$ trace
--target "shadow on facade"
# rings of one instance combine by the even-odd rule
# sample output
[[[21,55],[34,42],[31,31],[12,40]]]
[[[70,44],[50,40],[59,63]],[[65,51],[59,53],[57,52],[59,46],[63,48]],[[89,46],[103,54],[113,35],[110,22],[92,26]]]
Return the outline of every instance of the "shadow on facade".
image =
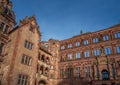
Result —
[[[56,85],[92,85],[91,82],[87,81],[89,80],[81,79],[64,79],[60,80],[60,82]]]

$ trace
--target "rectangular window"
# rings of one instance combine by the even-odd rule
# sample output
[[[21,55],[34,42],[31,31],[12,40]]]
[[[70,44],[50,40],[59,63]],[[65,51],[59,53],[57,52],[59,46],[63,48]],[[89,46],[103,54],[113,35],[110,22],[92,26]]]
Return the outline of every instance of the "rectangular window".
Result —
[[[79,59],[80,57],[80,53],[78,51],[76,54],[76,59]]]
[[[103,40],[105,41],[109,40],[109,36],[107,35],[105,36],[103,36]]]
[[[120,68],[120,61],[117,61],[118,65],[118,68]]]
[[[93,43],[97,43],[99,41],[98,38],[93,38]]]
[[[4,23],[0,23],[0,30],[3,30],[5,24]]]
[[[111,48],[105,48],[105,55],[108,55],[112,53],[111,50]]]
[[[2,54],[2,52],[4,44],[2,42],[0,45],[0,54]]]
[[[65,49],[65,46],[61,46],[61,50]]]
[[[80,46],[80,42],[76,42],[76,46]]]
[[[100,56],[100,51],[101,50],[98,49],[94,50],[94,56]]]
[[[32,25],[30,25],[30,31],[34,32],[33,31],[33,29],[34,29]]]
[[[60,78],[63,78],[64,76],[64,69],[60,69]]]
[[[68,44],[68,48],[72,48],[72,44]]]
[[[18,82],[17,85],[28,85],[28,76],[19,74]]]
[[[116,38],[120,38],[120,32],[118,32],[114,34],[115,39]]]
[[[9,26],[7,24],[4,30],[4,33],[8,33]]]
[[[115,69],[113,64],[111,65],[112,69],[111,67],[112,73],[113,78],[115,78]]]
[[[22,58],[21,63],[27,65],[31,65],[31,57],[27,56],[28,55],[23,55]]]
[[[68,59],[71,60],[72,58],[72,53],[69,53],[68,55]]]
[[[32,50],[33,48],[33,44],[30,42],[26,40],[25,43],[25,48]]]
[[[84,40],[83,44],[84,42],[84,46],[85,45],[89,44],[88,40]]]
[[[96,69],[95,74],[98,79],[99,75],[99,74],[97,66],[96,65]]]
[[[67,76],[68,78],[72,78],[73,76],[73,68],[67,68]]]
[[[117,52],[119,55],[120,51],[120,46],[116,46]]]
[[[86,58],[90,57],[90,52],[89,51],[85,51],[84,54],[85,59]]]
[[[79,78],[80,78],[80,67],[76,67],[76,77]]]
[[[85,67],[86,77],[89,78],[90,76],[90,66],[86,66],[88,67]]]

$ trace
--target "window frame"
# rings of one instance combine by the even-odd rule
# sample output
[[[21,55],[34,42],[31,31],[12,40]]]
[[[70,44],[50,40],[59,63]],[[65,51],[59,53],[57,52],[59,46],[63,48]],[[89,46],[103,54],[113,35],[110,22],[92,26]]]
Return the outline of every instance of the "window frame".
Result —
[[[80,46],[80,42],[78,40],[75,44],[76,47]]]
[[[120,38],[120,30],[119,32],[115,32],[114,35],[114,37],[115,39]]]
[[[111,55],[112,54],[112,50],[111,47],[106,47],[104,50],[105,55]]]
[[[103,41],[108,41],[109,39],[109,35],[104,35],[103,37]]]
[[[81,55],[80,57],[80,52],[76,52],[75,57],[76,59],[80,59]]]
[[[95,37],[97,38],[93,38],[93,43],[98,43],[99,42],[99,38]]]
[[[88,45],[89,44],[89,40],[87,39],[83,41],[84,46],[85,45]]]
[[[21,60],[21,64],[28,65],[26,66],[31,66],[32,64],[32,57],[31,57],[27,55],[23,54]]]
[[[89,58],[90,56],[90,51],[84,51],[84,58]]]

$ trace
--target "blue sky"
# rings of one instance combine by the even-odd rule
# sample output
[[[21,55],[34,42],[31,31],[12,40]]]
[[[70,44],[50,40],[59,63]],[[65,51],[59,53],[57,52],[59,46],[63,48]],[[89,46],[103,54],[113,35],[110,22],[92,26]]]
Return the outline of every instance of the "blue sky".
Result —
[[[13,11],[14,9],[16,16],[16,20],[18,24],[20,22],[18,21],[22,19],[26,16],[30,16],[35,15],[39,26],[40,26],[40,30],[42,33],[42,40],[46,41],[47,40],[51,38],[61,40],[69,38],[80,33],[80,30],[83,30],[83,32],[94,32],[103,29],[107,28],[116,24],[120,23],[120,0],[11,0],[13,3]]]

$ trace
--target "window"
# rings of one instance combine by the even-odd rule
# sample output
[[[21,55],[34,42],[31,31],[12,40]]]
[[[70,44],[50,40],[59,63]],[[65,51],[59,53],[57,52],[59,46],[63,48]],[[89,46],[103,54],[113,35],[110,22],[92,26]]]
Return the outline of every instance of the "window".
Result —
[[[93,43],[97,43],[99,41],[98,38],[93,38]]]
[[[21,63],[27,65],[31,65],[31,57],[27,56],[28,55],[23,55],[22,58]]]
[[[67,69],[66,73],[67,71],[67,76],[68,78],[72,78],[73,76],[73,68],[67,68]]]
[[[113,64],[111,64],[112,75],[114,79],[115,77],[115,69]]]
[[[79,78],[80,78],[80,67],[76,67],[76,77]]]
[[[99,49],[95,49],[94,52],[94,56],[100,56],[100,50]]]
[[[47,44],[44,46],[47,48],[49,48],[49,45]]]
[[[116,38],[120,38],[120,32],[118,32],[114,34],[115,39]]]
[[[60,69],[60,78],[63,78],[64,76],[64,69]]]
[[[0,30],[3,30],[5,24],[4,23],[0,23]]]
[[[86,77],[89,78],[90,76],[90,66],[86,66],[88,67],[85,67]]]
[[[120,67],[120,61],[117,61],[118,65],[119,69]]]
[[[105,36],[103,36],[103,40],[105,41],[109,40],[109,36],[107,35]]]
[[[18,82],[17,85],[28,85],[28,76],[27,75],[23,75],[19,74]]]
[[[68,59],[71,60],[72,58],[72,53],[69,53],[68,55]]]
[[[76,42],[76,46],[80,46],[80,42]]]
[[[102,79],[105,80],[109,80],[109,74],[107,70],[103,70],[102,73]]]
[[[4,30],[4,33],[7,33],[9,28],[9,26],[7,24]]]
[[[0,45],[0,54],[2,54],[2,52],[4,44],[2,42]]]
[[[111,48],[107,47],[109,48],[105,48],[105,55],[107,55],[111,54]]]
[[[116,46],[117,52],[118,53],[120,53],[120,46]]]
[[[84,42],[84,46],[85,45],[89,44],[88,40],[84,40],[83,44]]]
[[[72,48],[72,44],[68,44],[68,48]]]
[[[80,53],[78,51],[76,54],[76,59],[79,59],[80,57]]]
[[[30,42],[26,40],[25,43],[25,48],[27,48],[31,50],[33,49],[33,44]]]
[[[50,79],[53,79],[53,74],[50,74]],[[40,85],[41,85],[41,84],[40,83]],[[43,85],[44,85],[44,84],[43,83]]]
[[[61,46],[61,50],[65,49],[65,46]]]
[[[96,65],[96,70],[95,74],[98,79],[99,76],[98,67]]]
[[[52,65],[51,68],[52,71],[54,69]]]
[[[84,54],[85,59],[86,58],[90,57],[90,55],[89,51],[85,51]]]
[[[32,25],[30,25],[30,29],[29,27],[30,31],[34,32],[33,31],[33,29],[34,29]]]

